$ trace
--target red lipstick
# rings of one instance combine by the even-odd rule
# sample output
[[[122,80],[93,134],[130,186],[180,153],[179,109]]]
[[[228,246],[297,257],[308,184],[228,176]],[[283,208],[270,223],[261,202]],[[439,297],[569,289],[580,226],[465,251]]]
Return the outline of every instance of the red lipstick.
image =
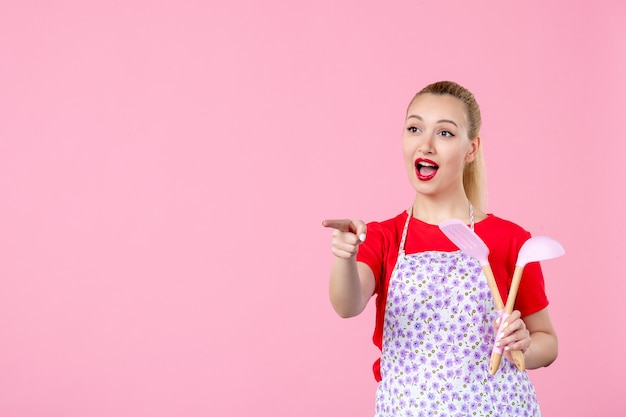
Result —
[[[435,177],[439,167],[434,161],[428,159],[422,158],[418,158],[415,162],[416,173],[417,177],[420,181],[428,181]]]

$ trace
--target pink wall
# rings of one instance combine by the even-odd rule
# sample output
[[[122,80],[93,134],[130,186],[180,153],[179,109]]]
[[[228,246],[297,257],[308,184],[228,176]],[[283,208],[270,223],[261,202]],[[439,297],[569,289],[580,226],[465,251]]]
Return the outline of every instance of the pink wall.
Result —
[[[408,206],[412,197],[399,150],[404,108],[417,88],[437,79],[455,79],[475,91],[484,114],[483,142],[488,164],[491,212],[518,222],[534,233],[551,235],[565,244],[567,256],[544,264],[553,318],[560,335],[560,358],[550,369],[532,371],[545,416],[623,416],[626,409],[626,362],[621,359],[624,240],[624,140],[621,133],[626,105],[626,9],[624,1],[536,2],[401,1],[383,6],[381,2],[191,1],[1,1],[0,5],[0,416],[47,416],[372,416],[375,384],[369,367],[378,354],[370,341],[374,308],[348,322],[335,316],[327,300],[327,276],[331,261],[329,232],[319,225],[324,217],[388,218]]]

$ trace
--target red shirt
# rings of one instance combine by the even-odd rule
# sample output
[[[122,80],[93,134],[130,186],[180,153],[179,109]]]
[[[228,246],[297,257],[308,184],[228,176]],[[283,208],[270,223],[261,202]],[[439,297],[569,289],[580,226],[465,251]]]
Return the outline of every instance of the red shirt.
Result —
[[[383,324],[389,279],[396,263],[403,229],[407,216],[406,211],[394,218],[381,222],[368,223],[366,241],[360,245],[357,260],[368,265],[373,272],[376,280],[376,323],[373,338],[374,344],[382,349]],[[519,250],[524,242],[530,238],[530,233],[514,223],[489,214],[487,218],[475,224],[475,232],[483,239],[490,251],[489,262],[494,274],[502,298],[505,304],[515,267]],[[541,267],[538,262],[532,262],[525,266],[515,305],[515,309],[520,311],[523,317],[544,309],[548,304]],[[441,231],[438,226],[425,223],[415,218],[411,218],[404,250],[408,254],[430,251],[440,251],[453,252],[459,249]],[[379,359],[374,365],[375,378],[380,382]]]

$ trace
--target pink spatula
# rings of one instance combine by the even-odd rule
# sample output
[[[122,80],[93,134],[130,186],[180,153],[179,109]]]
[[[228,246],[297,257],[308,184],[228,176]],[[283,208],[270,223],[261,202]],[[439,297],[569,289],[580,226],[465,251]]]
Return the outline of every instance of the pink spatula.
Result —
[[[454,219],[440,223],[439,227],[442,231],[456,246],[468,255],[478,260],[485,275],[496,307],[500,315],[504,309],[504,304],[500,294],[491,268],[488,261],[489,249],[481,238],[462,221]],[[497,372],[501,359],[502,350],[494,347],[500,353],[496,355],[492,354],[489,368],[489,372],[492,376]],[[511,353],[517,367],[521,370],[525,370],[525,363],[522,351],[512,351]]]

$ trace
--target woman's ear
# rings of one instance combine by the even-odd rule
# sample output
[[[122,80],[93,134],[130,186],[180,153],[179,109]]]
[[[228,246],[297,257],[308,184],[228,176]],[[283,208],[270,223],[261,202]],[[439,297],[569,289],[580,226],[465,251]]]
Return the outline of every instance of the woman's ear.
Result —
[[[472,162],[475,158],[477,154],[480,147],[480,137],[478,136],[471,140],[470,150],[466,156],[465,160],[466,164]]]

